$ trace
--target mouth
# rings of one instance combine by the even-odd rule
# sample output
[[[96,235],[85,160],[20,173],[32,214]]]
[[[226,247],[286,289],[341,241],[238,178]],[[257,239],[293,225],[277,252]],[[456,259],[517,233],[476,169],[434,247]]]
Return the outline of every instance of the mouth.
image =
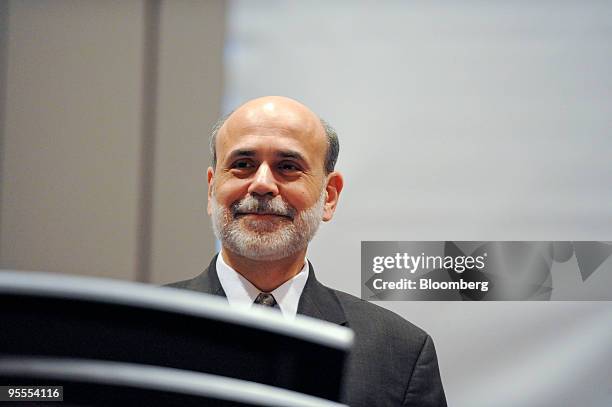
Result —
[[[286,215],[275,213],[270,213],[250,212],[240,212],[233,214],[236,219],[247,216],[263,219],[273,217],[280,218],[284,218],[289,220],[293,220],[293,218],[288,215]]]

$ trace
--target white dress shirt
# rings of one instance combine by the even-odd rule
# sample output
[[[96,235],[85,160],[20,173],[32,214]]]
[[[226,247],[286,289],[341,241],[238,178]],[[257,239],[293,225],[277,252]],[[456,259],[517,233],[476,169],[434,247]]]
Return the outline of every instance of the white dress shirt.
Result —
[[[261,291],[239,273],[232,268],[225,262],[221,253],[217,256],[216,266],[217,274],[222,287],[231,306],[250,308]],[[309,272],[309,268],[308,261],[305,261],[304,265],[300,272],[277,288],[271,292],[274,297],[283,316],[287,318],[295,318],[297,313],[298,303],[308,278]]]

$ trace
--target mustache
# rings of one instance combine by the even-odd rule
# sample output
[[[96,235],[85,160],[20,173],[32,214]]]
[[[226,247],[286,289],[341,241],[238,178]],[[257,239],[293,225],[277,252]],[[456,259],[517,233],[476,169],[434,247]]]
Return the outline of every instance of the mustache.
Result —
[[[234,217],[243,214],[259,214],[283,216],[293,220],[297,212],[297,210],[287,203],[279,195],[273,198],[265,197],[256,197],[248,194],[246,197],[231,205],[231,211]]]

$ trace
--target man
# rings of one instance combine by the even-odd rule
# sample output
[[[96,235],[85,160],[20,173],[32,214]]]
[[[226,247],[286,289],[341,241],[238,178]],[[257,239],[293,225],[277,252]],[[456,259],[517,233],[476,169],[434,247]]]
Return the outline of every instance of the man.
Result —
[[[332,220],[343,185],[343,178],[334,168],[339,149],[337,136],[333,129],[303,105],[291,99],[273,96],[255,99],[241,106],[215,127],[211,142],[213,166],[208,169],[208,212],[211,217],[215,234],[221,242],[222,249],[202,274],[192,279],[172,284],[173,286],[227,297],[232,306],[250,306],[255,303],[279,308],[284,316],[293,317],[298,313],[349,327],[355,332],[355,343],[349,359],[343,394],[345,402],[351,406],[446,406],[433,342],[426,333],[393,313],[348,294],[325,287],[317,281],[312,265],[306,259],[307,246],[315,234],[320,222]]]

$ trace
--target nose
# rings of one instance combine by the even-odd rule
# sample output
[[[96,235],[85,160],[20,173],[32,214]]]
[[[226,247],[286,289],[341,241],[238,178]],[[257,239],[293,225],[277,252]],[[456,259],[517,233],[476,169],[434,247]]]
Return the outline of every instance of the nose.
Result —
[[[262,163],[257,170],[254,178],[248,189],[248,193],[255,194],[263,196],[268,195],[273,197],[279,194],[278,186],[275,179],[270,167],[266,163]]]

